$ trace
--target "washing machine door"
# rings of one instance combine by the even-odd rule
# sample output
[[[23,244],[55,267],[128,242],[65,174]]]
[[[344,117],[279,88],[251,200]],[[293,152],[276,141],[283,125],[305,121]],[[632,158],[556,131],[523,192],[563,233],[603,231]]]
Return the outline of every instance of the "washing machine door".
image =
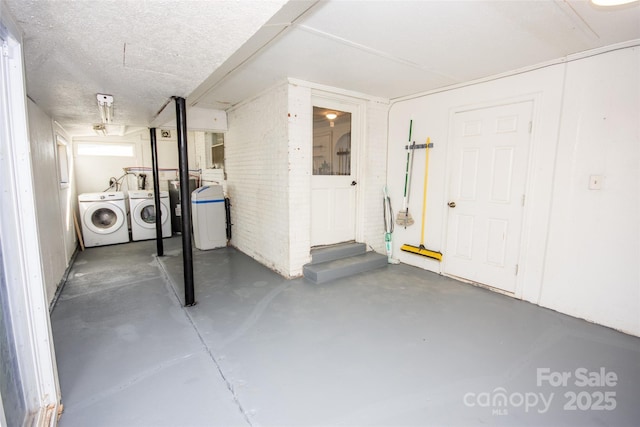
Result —
[[[97,202],[90,205],[87,209],[84,215],[84,223],[88,229],[95,233],[103,235],[110,234],[120,229],[126,221],[126,213],[120,208],[112,203],[104,202]]]
[[[154,200],[150,199],[141,202],[136,205],[132,214],[132,217],[136,224],[147,229],[154,229],[155,227],[156,216]],[[164,203],[161,203],[162,220],[162,224],[166,223],[169,219],[169,213]]]

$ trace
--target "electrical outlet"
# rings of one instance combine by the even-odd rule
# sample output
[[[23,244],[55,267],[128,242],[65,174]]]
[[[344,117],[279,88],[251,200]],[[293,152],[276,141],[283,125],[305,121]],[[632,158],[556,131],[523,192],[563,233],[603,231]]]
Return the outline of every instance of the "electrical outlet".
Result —
[[[601,175],[591,175],[589,179],[589,189],[592,190],[599,190],[602,188],[602,184],[603,176]]]

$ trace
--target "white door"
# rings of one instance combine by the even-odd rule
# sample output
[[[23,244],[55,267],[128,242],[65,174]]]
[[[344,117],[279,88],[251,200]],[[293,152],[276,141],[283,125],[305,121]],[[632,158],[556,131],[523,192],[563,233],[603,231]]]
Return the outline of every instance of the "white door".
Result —
[[[357,106],[324,100],[315,100],[313,119],[313,173],[311,181],[311,246],[325,245],[355,240],[356,226],[356,197],[357,185],[355,173],[355,150],[357,138],[357,126],[352,125],[357,119]]]
[[[532,101],[456,113],[453,120],[452,148],[453,152],[449,197],[446,261],[445,268],[446,273],[509,292],[515,292],[519,253],[531,128]]]

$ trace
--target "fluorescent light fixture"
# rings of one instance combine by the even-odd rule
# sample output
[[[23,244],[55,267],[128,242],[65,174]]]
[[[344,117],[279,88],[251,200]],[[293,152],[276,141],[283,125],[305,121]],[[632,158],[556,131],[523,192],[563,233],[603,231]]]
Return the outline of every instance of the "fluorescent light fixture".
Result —
[[[109,125],[105,125],[106,131],[108,135],[115,136],[124,136],[127,127],[125,125],[121,125],[107,124]]]
[[[107,124],[112,123],[113,115],[113,96],[104,94],[97,94],[97,100],[102,122],[103,124]]]
[[[99,136],[107,136],[107,132],[105,124],[101,123],[102,124],[94,124],[93,127],[94,132]]]
[[[592,3],[597,6],[610,7],[618,6],[635,2],[639,1],[637,0],[591,0]]]
[[[326,113],[326,118],[330,120],[333,120],[337,118],[337,114],[333,113],[328,113],[327,115]]]

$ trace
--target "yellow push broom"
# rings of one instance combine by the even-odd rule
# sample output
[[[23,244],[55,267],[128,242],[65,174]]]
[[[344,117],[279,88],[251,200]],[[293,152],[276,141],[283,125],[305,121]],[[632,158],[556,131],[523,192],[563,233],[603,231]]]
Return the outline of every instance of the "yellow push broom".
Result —
[[[442,259],[442,253],[425,248],[424,243],[426,217],[427,195],[428,174],[429,154],[429,149],[434,145],[430,143],[430,138],[427,138],[425,149],[426,150],[425,157],[425,170],[423,194],[422,216],[421,231],[421,238],[419,246],[415,246],[406,244],[402,245],[401,250],[431,258],[441,261]]]

